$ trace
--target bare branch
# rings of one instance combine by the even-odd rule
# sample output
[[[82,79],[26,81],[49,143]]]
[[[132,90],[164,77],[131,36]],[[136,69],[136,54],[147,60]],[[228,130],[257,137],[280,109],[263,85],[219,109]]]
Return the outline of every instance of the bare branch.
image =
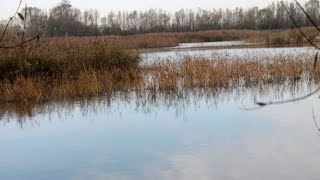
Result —
[[[318,93],[319,91],[320,93],[320,87],[319,87],[314,91],[313,92],[301,97],[291,99],[287,100],[279,101],[263,102],[256,102],[256,104],[260,106],[261,107],[262,107],[270,105],[283,104],[293,102],[300,101],[308,98]]]
[[[42,32],[37,35],[33,37],[18,44],[10,46],[1,46],[0,44],[0,49],[11,49],[19,47],[27,43],[35,40],[39,40],[41,35],[45,32]]]
[[[18,13],[22,3],[22,0],[20,0],[18,7],[16,11],[13,15],[14,16],[10,17],[9,21],[8,21],[2,34],[0,38],[0,42],[2,42],[4,38],[10,23],[13,19],[16,14]]]
[[[282,104],[294,102],[303,100],[308,98],[320,92],[320,88],[319,86],[316,90],[304,96],[296,98],[280,101],[261,102],[256,102],[254,103],[260,107],[264,107],[270,105]],[[312,46],[319,50],[320,50],[319,46],[316,45],[301,29],[297,23],[294,18],[291,14],[288,9],[285,5],[283,1],[281,3],[284,9],[288,15],[292,22],[299,31],[306,39]],[[295,0],[298,5],[304,12],[307,17],[317,29],[319,29],[318,27],[310,17],[305,11],[299,3]],[[314,68],[315,70],[316,66],[318,59],[319,52],[318,52],[315,57],[314,64]],[[320,33],[320,30],[319,31]]]
[[[320,33],[320,28],[318,26],[315,22],[305,10],[300,3],[296,0],[295,1],[299,7],[303,12],[304,14],[307,18]]]
[[[23,33],[21,39],[21,43],[24,42],[26,32],[26,28],[27,24],[26,25],[27,21],[26,23],[27,18],[26,20],[27,16],[27,10],[28,8],[26,3],[25,9],[24,20],[23,24],[24,22],[23,27]]]
[[[29,39],[25,40],[26,27],[27,9],[28,9],[27,4],[25,8],[25,13],[23,18],[24,24],[23,29],[23,33],[21,38],[21,42],[17,44],[9,46],[5,46],[0,44],[0,49],[11,49],[19,47],[24,45],[25,44],[35,40],[39,41],[40,40],[40,36],[44,33],[44,30],[40,32],[40,33],[33,37]],[[7,24],[4,30],[0,39],[0,43],[2,41],[5,36],[7,30],[10,23],[13,19],[16,14],[19,14],[17,15],[22,16],[19,12],[20,6],[21,8],[22,0],[20,0],[20,2],[16,11],[13,16],[14,17],[10,17],[10,19]]]
[[[315,58],[313,68],[315,71],[316,67],[318,60],[319,52],[317,52]]]
[[[297,23],[294,18],[291,14],[288,9],[285,5],[284,2],[281,2],[282,5],[284,9],[288,15],[290,19],[294,25],[299,31],[306,39],[312,46],[319,50],[320,50],[320,47],[315,44],[312,40],[312,39],[307,36],[302,30]]]
[[[316,129],[320,132],[320,129],[316,119],[315,114],[314,108],[312,108],[312,110],[313,118]]]

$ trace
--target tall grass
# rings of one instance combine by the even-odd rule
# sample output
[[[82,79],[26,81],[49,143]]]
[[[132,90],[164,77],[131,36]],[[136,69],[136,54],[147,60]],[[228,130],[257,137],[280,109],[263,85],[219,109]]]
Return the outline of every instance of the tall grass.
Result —
[[[249,42],[262,43],[260,44],[271,45],[279,45],[288,44],[301,45],[305,45],[303,44],[309,45],[305,38],[303,36],[299,31],[298,29],[288,29],[286,30],[276,30],[262,31],[258,33],[254,34],[251,35],[248,39]],[[301,28],[305,33],[308,37],[314,41],[319,34],[316,29],[315,29],[311,27],[304,27],[306,28]]]
[[[141,79],[141,74],[139,65],[140,57],[137,52],[122,49],[116,46],[107,44],[103,41],[85,42],[80,43],[76,41],[66,39],[61,41],[44,42],[29,44],[27,46],[11,49],[0,49],[0,102],[18,102],[41,101],[55,99],[60,99],[70,97],[89,96],[107,93],[111,93],[115,90],[129,90],[132,83],[137,84]]]
[[[224,41],[237,40],[244,40],[260,32],[257,31],[245,30],[227,30],[221,31],[214,30],[210,31],[191,32],[169,33],[151,33],[139,35],[123,36],[111,36],[89,37],[68,37],[46,38],[41,40],[46,44],[59,45],[60,43],[63,44],[67,41],[76,44],[83,44],[98,43],[102,43],[106,46],[117,46],[123,49],[140,49],[157,48],[177,46],[179,43],[198,42]]]
[[[88,44],[93,43],[102,43],[106,46],[117,46],[123,49],[145,49],[156,48],[171,47],[176,46],[180,43],[206,42],[223,41],[228,41],[239,40],[262,44],[268,45],[289,44],[300,44],[307,43],[297,29],[287,29],[285,30],[266,30],[262,31],[248,30],[213,30],[209,31],[189,32],[181,32],[173,33],[175,32],[165,33],[152,33],[139,35],[123,36],[112,36],[90,37],[85,37],[81,38],[77,37],[69,37],[47,38],[43,39],[42,41],[47,44],[58,45],[61,43],[63,44],[66,42],[64,41],[82,44],[84,43]],[[314,38],[318,36],[317,31],[312,28],[307,27],[302,29],[309,37]]]
[[[217,59],[210,59],[198,57],[195,58],[191,57],[186,57],[179,63],[172,61],[166,61],[155,64],[153,69],[149,71],[150,81],[146,83],[146,87],[155,91],[178,91],[190,88],[227,88],[241,86],[255,86],[259,84],[274,84],[290,82],[294,82],[302,80],[318,80],[320,76],[320,72],[319,69],[313,69],[313,65],[309,60],[300,58],[294,60],[289,57],[287,58],[280,58],[269,61],[257,61],[253,59],[245,61],[243,60],[233,60],[221,58]]]
[[[32,102],[38,102],[52,100],[61,100],[70,98],[87,97],[101,95],[110,95],[116,91],[126,91],[139,90],[139,86],[142,81],[141,73],[135,69],[129,69],[125,70],[119,69],[111,69],[113,70],[93,71],[89,71],[78,75],[73,78],[65,77],[55,80],[39,77],[28,77],[30,78],[20,77],[16,78],[13,82],[7,81],[1,81],[0,94],[0,102],[21,102],[25,103]]]
[[[116,36],[75,38],[76,37],[54,38],[46,38],[38,42],[30,43],[21,48],[9,49],[0,49],[0,102],[35,102],[63,99],[70,97],[93,96],[101,94],[111,94],[117,91],[128,91],[135,90],[156,93],[160,91],[165,92],[178,92],[186,88],[202,87],[207,88],[243,86],[249,86],[261,83],[281,83],[287,81],[297,81],[306,77],[318,79],[320,74],[318,69],[313,70],[312,63],[303,57],[295,59],[289,58],[277,58],[272,61],[257,61],[253,59],[243,60],[231,60],[220,58],[210,58],[212,59],[186,57],[180,62],[167,61],[154,64],[152,68],[141,67],[139,53],[134,49],[168,46],[172,43],[184,42],[224,40],[233,40],[258,36],[260,32],[232,30],[228,31],[212,31],[189,33],[170,33],[152,34],[121,37]],[[262,32],[267,34],[276,32]]]
[[[134,68],[138,68],[139,61],[140,59],[138,54],[133,52],[129,52],[116,47],[108,47],[103,42],[83,43],[69,41],[65,41],[57,44],[49,43],[45,43],[35,44],[34,46],[30,45],[24,48],[18,48],[6,50],[0,50],[0,79],[2,80],[6,79],[13,80],[18,77],[33,77],[38,76],[50,78],[58,78],[68,76],[76,76],[83,72],[93,70],[93,71],[111,69],[117,68],[121,69]]]
[[[155,95],[160,92],[175,93],[182,92],[186,89],[195,88],[229,88],[241,86],[248,87],[256,86],[260,84],[269,84],[290,83],[305,80],[318,80],[320,77],[320,68],[314,69],[310,59],[286,57],[280,57],[270,61],[258,61],[254,59],[242,60],[219,58],[186,57],[179,62],[175,61],[165,61],[159,62],[147,67],[141,67],[137,64],[125,66],[111,63],[111,65],[103,68],[97,66],[97,63],[87,64],[87,68],[82,68],[80,61],[66,61],[69,63],[75,62],[79,64],[67,66],[62,70],[62,75],[43,75],[29,73],[25,74],[20,74],[10,79],[3,78],[0,82],[0,102],[25,102],[66,99],[86,96],[95,96],[103,94],[111,94],[118,91],[139,91]],[[72,69],[79,66],[80,70]],[[67,58],[62,59],[67,60]]]

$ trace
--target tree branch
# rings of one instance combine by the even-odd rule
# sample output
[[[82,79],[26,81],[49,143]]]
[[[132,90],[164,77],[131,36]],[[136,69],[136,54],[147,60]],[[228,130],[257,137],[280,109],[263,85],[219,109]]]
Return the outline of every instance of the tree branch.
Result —
[[[320,28],[318,26],[315,22],[305,10],[297,0],[295,0],[296,3],[303,12],[304,14],[307,18],[318,31],[320,32]]]
[[[0,42],[2,42],[4,38],[10,23],[13,19],[16,14],[18,13],[22,3],[22,0],[20,0],[18,7],[16,11],[13,15],[14,16],[10,17],[9,21],[8,21],[2,34],[0,38]]]
[[[41,35],[45,32],[42,32],[37,35],[33,37],[18,44],[10,46],[1,46],[0,44],[0,49],[11,49],[19,47],[27,43],[35,40],[39,40]]]
[[[254,102],[260,107],[264,107],[269,105],[282,104],[298,101],[300,101],[308,98],[320,92],[320,85],[316,90],[304,96],[296,98],[280,101],[261,102]],[[307,40],[310,44],[318,50],[320,50],[319,46],[316,45],[301,29],[297,23],[294,18],[290,13],[288,9],[285,5],[283,1],[281,3],[284,9],[288,15],[292,22],[299,31]],[[301,5],[295,0],[298,5],[303,11],[307,17],[312,23],[315,27],[320,33],[320,29],[305,11]],[[315,55],[314,68],[315,70],[316,66],[318,60],[318,56],[319,52]]]
[[[283,0],[281,3],[284,9],[288,15],[290,19],[294,25],[299,31],[306,39],[312,46],[319,50],[320,50],[320,47],[315,44],[312,40],[312,39],[307,36],[302,30],[297,23],[294,18],[291,14],[286,6],[285,7]]]
[[[279,101],[263,102],[254,102],[258,105],[261,106],[261,107],[270,105],[283,104],[287,103],[294,102],[306,99],[314,95],[319,92],[320,92],[320,87],[319,87],[314,91],[313,92],[301,97],[297,98],[295,98],[287,100]]]

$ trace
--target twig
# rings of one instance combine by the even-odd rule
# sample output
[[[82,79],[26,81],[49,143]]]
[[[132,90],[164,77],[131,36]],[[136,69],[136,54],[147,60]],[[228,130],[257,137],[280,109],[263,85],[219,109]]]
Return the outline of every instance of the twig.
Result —
[[[23,33],[21,39],[21,43],[23,43],[25,38],[26,30],[27,16],[27,10],[28,8],[26,3],[25,10],[24,19],[25,17],[23,27]]]
[[[22,0],[20,0],[18,7],[16,11],[12,17],[10,17],[10,18],[6,25],[1,37],[0,38],[0,42],[2,42],[4,38],[10,23],[13,19],[16,14],[18,13],[22,3]]]
[[[315,58],[313,67],[314,71],[316,68],[316,64],[317,66],[319,52],[317,52]]]
[[[318,26],[315,22],[309,15],[297,0],[295,0],[296,3],[303,12],[304,14],[307,18],[320,33],[320,28]]]
[[[256,102],[254,103],[261,107],[264,107],[269,105],[282,104],[298,101],[306,99],[314,95],[319,92],[320,92],[320,87],[319,87],[314,91],[304,96],[287,100],[280,101],[262,102]],[[295,26],[300,32],[307,40],[312,46],[319,50],[320,50],[320,48],[304,33],[296,22],[294,18],[290,13],[286,6],[285,7],[284,2],[281,3],[281,4],[288,15],[292,22]],[[314,68],[315,70],[316,66],[318,60],[318,56],[319,52],[317,52],[314,62]],[[308,14],[307,18],[308,16],[308,18],[317,29],[320,33],[320,30],[314,22],[310,17]],[[307,14],[301,5],[295,0],[300,8],[303,10],[306,15]]]
[[[265,102],[257,102],[254,104],[260,105],[258,106],[262,107],[270,105],[283,104],[287,103],[294,102],[306,99],[314,95],[319,92],[320,92],[320,87],[319,87],[314,91],[313,92],[301,97],[297,98],[289,99],[290,100],[277,101]]]
[[[320,129],[316,119],[314,108],[313,106],[312,111],[314,124],[316,128],[317,132],[317,135],[320,136],[320,135],[319,132],[320,134]]]
[[[320,129],[316,120],[314,108],[312,108],[313,117],[314,123],[318,131],[320,132]]]
[[[248,108],[244,106],[244,108],[240,107],[239,108],[240,110],[249,111],[254,111],[264,108],[261,106]]]
[[[283,2],[281,3],[284,8],[284,9],[288,15],[290,19],[294,25],[299,31],[306,39],[312,46],[319,50],[320,50],[320,46],[319,48],[314,42],[313,44],[312,40],[304,33],[296,22],[294,18],[290,13],[286,6],[285,6]]]
[[[11,49],[16,48],[25,44],[34,40],[39,40],[41,35],[45,32],[42,32],[40,33],[36,36],[34,36],[34,37],[27,40],[16,45],[10,46],[1,46],[0,44],[0,50],[1,48],[4,49]]]

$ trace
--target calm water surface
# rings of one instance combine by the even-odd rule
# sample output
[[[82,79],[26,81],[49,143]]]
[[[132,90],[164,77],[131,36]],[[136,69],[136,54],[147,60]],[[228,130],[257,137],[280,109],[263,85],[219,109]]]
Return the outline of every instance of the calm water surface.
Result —
[[[312,47],[275,47],[271,48],[242,48],[220,49],[212,49],[208,48],[200,49],[187,49],[189,48],[177,49],[173,48],[173,49],[161,52],[156,52],[142,53],[143,64],[153,63],[165,60],[174,61],[178,61],[186,56],[197,57],[204,57],[215,60],[216,59],[226,58],[232,60],[236,59],[237,60],[271,60],[285,58],[297,58],[301,57],[313,59],[316,53],[316,49]]]
[[[310,179],[318,179],[320,174],[320,137],[314,123],[312,111],[314,108],[316,117],[320,117],[320,104],[318,98],[311,98],[307,100],[278,106],[272,106],[253,111],[247,111],[242,109],[252,107],[254,97],[264,100],[278,100],[310,92],[313,88],[303,84],[298,86],[288,87],[267,87],[252,89],[217,91],[210,92],[206,90],[188,91],[181,97],[165,94],[160,94],[150,99],[148,95],[138,95],[134,93],[123,95],[116,95],[110,99],[102,97],[88,101],[77,101],[70,103],[54,103],[22,110],[15,106],[1,109],[0,134],[0,179],[46,179],[50,180],[63,179],[193,179],[245,179],[289,179],[293,180]]]
[[[223,47],[234,46],[245,45],[250,44],[243,41],[222,41],[220,42],[208,42],[192,43],[181,43],[176,47],[174,47],[174,49],[178,49],[191,48],[208,47]]]

